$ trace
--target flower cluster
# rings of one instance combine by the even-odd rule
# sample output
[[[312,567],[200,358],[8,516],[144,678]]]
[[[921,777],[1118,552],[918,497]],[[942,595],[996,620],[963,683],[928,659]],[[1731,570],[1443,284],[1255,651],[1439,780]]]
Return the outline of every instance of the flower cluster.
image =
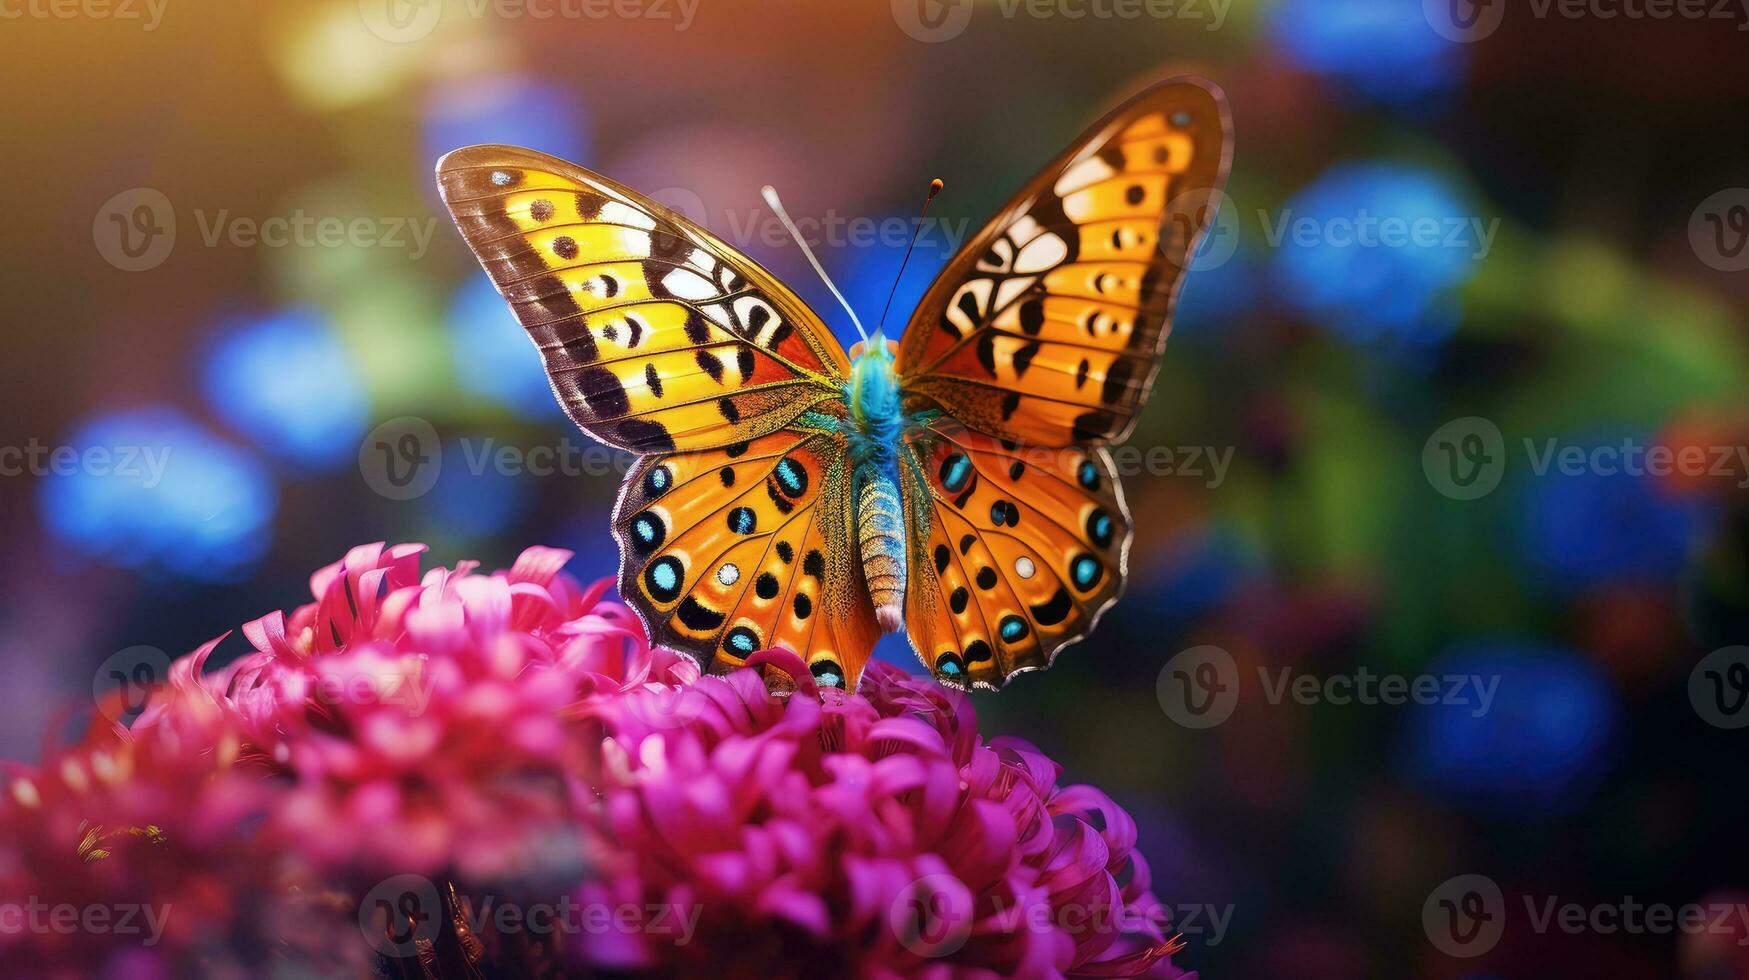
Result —
[[[770,650],[730,675],[701,677],[693,660],[650,644],[632,613],[562,573],[568,553],[530,548],[506,571],[420,568],[421,546],[363,546],[311,577],[314,602],[243,626],[248,649],[221,668],[208,667],[223,637],[182,658],[131,723],[113,704],[78,744],[52,749],[40,767],[9,766],[0,800],[0,956],[26,974],[252,973],[265,955],[313,972],[566,975],[1177,976],[1164,908],[1153,896],[1131,818],[1094,788],[1059,785],[1060,768],[1022,740],[979,737],[967,698],[877,663],[856,695],[817,687],[794,654]]]

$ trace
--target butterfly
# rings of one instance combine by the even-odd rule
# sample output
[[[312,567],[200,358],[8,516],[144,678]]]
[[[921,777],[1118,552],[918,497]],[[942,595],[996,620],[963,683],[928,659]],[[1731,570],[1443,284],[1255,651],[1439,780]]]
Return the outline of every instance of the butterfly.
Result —
[[[1148,87],[1095,123],[1011,199],[948,264],[927,290],[896,345],[878,332],[846,353],[820,318],[768,271],[689,219],[607,178],[539,152],[496,144],[447,153],[436,167],[440,192],[461,233],[539,350],[554,392],[573,421],[598,441],[636,454],[610,523],[621,550],[620,590],[657,641],[723,671],[772,646],[799,653],[818,684],[853,690],[880,634],[904,628],[927,669],[951,686],[999,687],[1016,674],[1049,666],[1060,649],[1086,636],[1123,590],[1132,525],[1107,445],[1127,437],[1150,391],[1184,272],[1209,221],[1230,160],[1231,126],[1223,94],[1208,81],[1179,78]]]

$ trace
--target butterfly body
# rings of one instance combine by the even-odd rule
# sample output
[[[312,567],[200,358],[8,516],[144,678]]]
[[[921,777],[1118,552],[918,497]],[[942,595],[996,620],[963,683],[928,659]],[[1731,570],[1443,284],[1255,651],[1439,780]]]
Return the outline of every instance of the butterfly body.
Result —
[[[893,347],[878,330],[874,337],[850,349],[851,367],[844,389],[848,413],[840,427],[845,435],[854,501],[852,521],[868,594],[883,632],[893,632],[902,629],[907,557],[898,469],[901,437],[906,428],[900,379],[896,370]]]
[[[1199,79],[1177,79],[1148,88],[1100,120],[1015,196],[942,270],[895,346],[879,334],[846,353],[819,317],[771,274],[701,227],[601,175],[527,149],[486,145],[455,151],[438,163],[439,187],[462,233],[540,351],[556,394],[578,426],[605,443],[641,454],[626,478],[610,526],[622,552],[620,590],[658,642],[689,653],[714,670],[735,667],[769,646],[796,651],[819,684],[854,689],[879,634],[903,627],[924,664],[946,683],[997,688],[1015,674],[1048,666],[1060,650],[1087,635],[1123,590],[1132,525],[1107,445],[1127,435],[1152,385],[1179,285],[1225,175],[1231,130],[1220,92]]]

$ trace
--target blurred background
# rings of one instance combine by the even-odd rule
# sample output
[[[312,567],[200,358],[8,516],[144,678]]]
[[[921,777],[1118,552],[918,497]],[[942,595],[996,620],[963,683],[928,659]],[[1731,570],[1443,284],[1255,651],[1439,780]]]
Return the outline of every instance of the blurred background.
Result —
[[[625,461],[590,444],[553,406],[534,353],[443,214],[430,175],[439,154],[478,141],[521,143],[579,162],[677,207],[780,274],[840,332],[855,336],[757,196],[771,182],[866,320],[880,308],[928,179],[947,181],[894,306],[905,313],[959,242],[1105,107],[1161,73],[1203,73],[1228,91],[1237,139],[1228,196],[1192,275],[1125,481],[1137,531],[1127,597],[1051,671],[975,697],[987,733],[1025,736],[1134,812],[1155,879],[1204,977],[1749,977],[1749,871],[1741,841],[1749,629],[1749,270],[1749,10],[1717,5],[1506,5],[1498,0],[851,0],[390,0],[224,3],[207,0],[21,0],[0,5],[5,127],[0,552],[0,757],[32,758],[60,712],[87,700],[99,665],[144,643],[172,657],[263,612],[304,602],[309,573],[366,540],[426,541],[435,561],[505,563],[530,543],[575,548],[577,576],[610,575],[617,557],[605,523]],[[1658,905],[1746,911],[1688,932],[1631,910]],[[1435,698],[1340,697],[1382,677],[1435,678]],[[902,643],[880,655],[916,668]]]

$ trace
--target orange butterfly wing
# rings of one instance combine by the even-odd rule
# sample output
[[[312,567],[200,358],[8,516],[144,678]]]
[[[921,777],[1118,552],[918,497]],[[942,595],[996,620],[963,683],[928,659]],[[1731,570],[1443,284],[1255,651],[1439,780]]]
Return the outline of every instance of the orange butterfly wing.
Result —
[[[998,687],[1016,673],[1048,666],[1059,650],[1085,636],[1123,590],[1131,526],[1115,471],[1103,446],[1129,434],[1155,375],[1184,270],[1217,204],[1230,153],[1230,124],[1220,91],[1201,80],[1173,80],[1145,90],[1099,121],[1012,200],[951,263],[926,293],[900,344],[898,364],[908,411],[941,414],[905,436],[902,489],[911,518],[906,615],[911,642],[936,677],[953,684]]]
[[[823,323],[796,296],[762,268],[684,217],[610,180],[554,157],[515,147],[488,145],[455,150],[438,162],[438,187],[464,237],[539,349],[556,394],[574,421],[593,437],[616,447],[642,453],[714,448],[778,431],[810,408],[841,395],[849,363]]]
[[[1173,80],[1143,91],[1093,126],[1010,202],[955,258],[926,292],[900,344],[898,363],[905,391],[915,404],[937,406],[972,428],[1002,438],[1048,446],[1108,443],[1126,437],[1153,381],[1184,270],[1213,209],[1230,157],[1230,124],[1221,93],[1201,80]]]
[[[850,504],[843,437],[833,432],[784,431],[723,449],[647,456],[629,473],[612,524],[622,550],[620,593],[636,599],[654,642],[695,653],[706,666],[719,670],[742,665],[751,653],[775,646],[800,653],[820,684],[853,689],[879,633],[855,550],[834,544],[849,541]]]
[[[853,687],[878,633],[849,533],[848,477],[843,473],[843,439],[820,422],[842,415],[847,359],[823,323],[795,295],[754,262],[688,220],[612,181],[554,157],[508,146],[476,146],[450,153],[438,165],[438,185],[459,229],[539,349],[558,398],[581,429],[611,445],[643,454],[623,485],[611,527],[622,549],[620,592],[644,619],[652,637],[717,668],[738,665],[754,650],[781,645],[802,654],[822,682]]]

